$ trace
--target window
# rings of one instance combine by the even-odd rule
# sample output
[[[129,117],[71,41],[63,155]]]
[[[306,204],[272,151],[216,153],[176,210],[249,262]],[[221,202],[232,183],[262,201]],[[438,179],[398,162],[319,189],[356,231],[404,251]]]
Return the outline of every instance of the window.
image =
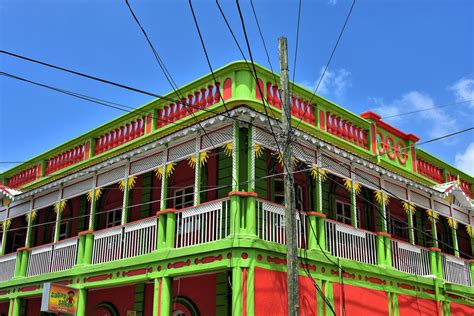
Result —
[[[68,238],[69,230],[69,221],[65,222],[63,222],[60,224],[59,231],[59,235],[58,239],[61,240]]]
[[[107,212],[107,220],[106,227],[112,227],[116,226],[121,225],[121,216],[122,210],[120,209],[116,209]]]
[[[408,238],[408,224],[395,218],[391,217],[390,216],[389,223],[389,229],[391,234],[407,240]]]
[[[352,224],[351,215],[351,204],[336,200],[336,221],[341,222],[345,224],[351,225]],[[356,209],[357,215],[357,227],[360,227],[360,212],[359,208]]]
[[[284,179],[280,178],[275,178],[274,182],[275,186],[275,203],[282,204],[284,204]],[[294,189],[295,187],[295,199],[296,209],[302,211],[304,210],[304,191],[303,187],[299,184],[295,184]]]
[[[16,233],[13,235],[12,252],[18,251],[17,250],[17,249],[25,246],[25,244],[24,235],[20,233]]]
[[[174,191],[174,208],[177,209],[181,209],[187,207],[192,206],[194,201],[194,186],[190,186],[179,189],[178,189]]]

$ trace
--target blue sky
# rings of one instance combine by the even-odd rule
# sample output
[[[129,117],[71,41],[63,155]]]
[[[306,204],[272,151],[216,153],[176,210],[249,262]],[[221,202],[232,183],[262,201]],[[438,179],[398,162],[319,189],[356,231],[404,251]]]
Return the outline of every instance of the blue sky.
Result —
[[[319,93],[356,113],[372,109],[384,116],[440,105],[474,99],[474,1],[404,0],[392,1],[358,0],[351,18]],[[159,69],[149,48],[123,1],[1,0],[0,5],[0,48],[161,94],[171,90]],[[118,116],[121,112],[3,77],[0,81],[0,161],[22,161],[62,143]],[[209,72],[195,28],[187,1],[129,1],[179,86]],[[296,82],[312,87],[318,79],[331,51],[351,3],[346,0],[303,0],[296,77]],[[55,71],[2,55],[0,59],[0,70],[58,87],[136,107],[151,99],[145,96]],[[474,101],[416,114],[389,119],[388,122],[403,130],[421,136],[421,141],[474,126]],[[288,37],[290,53],[290,71],[294,71],[293,63],[297,15],[297,1],[254,0],[257,12],[269,49],[273,66],[277,67],[277,39],[281,34]],[[194,5],[213,67],[217,68],[241,57],[213,1],[194,0]],[[474,131],[423,146],[426,150],[474,175]],[[248,0],[241,2],[256,63],[268,66]],[[235,2],[220,0],[241,45],[245,47]],[[13,166],[1,163],[0,171]]]

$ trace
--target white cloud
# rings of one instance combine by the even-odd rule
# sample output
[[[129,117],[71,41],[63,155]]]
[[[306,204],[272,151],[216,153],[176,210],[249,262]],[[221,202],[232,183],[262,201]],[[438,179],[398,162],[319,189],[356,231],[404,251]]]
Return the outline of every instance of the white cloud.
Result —
[[[471,142],[467,148],[466,149],[464,153],[460,153],[456,154],[455,159],[455,166],[458,168],[471,175],[474,175],[474,142]]]
[[[396,116],[403,113],[435,107],[435,103],[432,97],[425,93],[417,91],[412,91],[403,95],[399,98],[389,103],[385,103],[381,98],[369,98],[376,106],[374,109],[383,118],[385,117],[392,122],[397,121],[410,122],[410,124],[416,123],[427,128],[428,128],[427,134],[432,138],[438,137],[454,131],[457,125],[456,120],[445,113],[440,109],[431,109],[433,110],[419,112],[410,116]],[[395,116],[395,117],[389,118],[391,116]]]
[[[456,101],[461,102],[470,101],[468,104],[472,107],[474,107],[474,79],[466,78],[462,78],[449,87],[447,88],[454,92],[456,99]]]
[[[324,96],[331,96],[339,98],[344,97],[345,94],[348,88],[352,87],[352,76],[351,72],[342,68],[334,71],[327,70],[318,88],[317,93]],[[318,81],[311,83],[308,81],[303,81],[302,85],[313,91],[316,87],[319,80]],[[322,75],[324,71],[323,67],[320,72],[320,75]]]

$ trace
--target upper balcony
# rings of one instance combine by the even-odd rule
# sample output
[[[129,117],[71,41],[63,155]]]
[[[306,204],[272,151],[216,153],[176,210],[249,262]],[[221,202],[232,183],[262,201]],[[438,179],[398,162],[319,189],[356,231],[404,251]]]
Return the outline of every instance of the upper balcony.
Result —
[[[261,113],[267,112],[272,117],[278,120],[281,116],[281,102],[278,89],[279,76],[262,67],[257,66],[257,81],[245,62],[238,61],[227,65],[215,71],[216,83],[210,74],[180,88],[177,95],[170,93],[118,118],[0,174],[0,184],[25,191],[35,188],[59,178],[156,139],[162,139],[171,133],[200,121],[244,104]],[[415,148],[417,137],[400,131],[384,122],[374,113],[364,113],[359,116],[325,99],[294,83],[292,87],[291,105],[294,124],[298,129],[331,143],[411,179],[429,185],[457,180],[466,195],[472,198],[474,181],[473,177],[460,171],[423,151]]]

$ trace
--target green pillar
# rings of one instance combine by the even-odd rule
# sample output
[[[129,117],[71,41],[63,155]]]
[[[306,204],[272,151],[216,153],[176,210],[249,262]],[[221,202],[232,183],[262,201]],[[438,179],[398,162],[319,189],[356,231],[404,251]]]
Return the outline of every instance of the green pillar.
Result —
[[[239,190],[239,140],[240,135],[239,123],[235,121],[233,125],[233,135],[232,158],[232,192],[238,192]],[[240,233],[241,224],[240,220],[241,218],[241,199],[239,195],[230,195],[230,234],[233,235]]]
[[[176,223],[176,214],[174,211],[170,211],[165,215],[167,215],[166,224],[166,247],[169,248],[174,248],[175,246]]]
[[[92,264],[93,242],[94,238],[93,231],[84,231],[79,233],[79,244],[78,255],[77,264]]]
[[[451,228],[451,233],[453,242],[454,254],[457,257],[459,257],[459,248],[457,234],[458,223],[453,219],[453,225]]]
[[[167,209],[168,203],[167,204],[168,192],[168,179],[166,174],[167,164],[164,164],[162,168],[163,168],[163,172],[161,176],[161,193],[160,210],[157,214],[158,218],[157,239],[157,249],[164,248],[167,246],[166,234],[167,224],[167,212],[162,212]]]
[[[29,252],[29,248],[23,247],[24,248],[19,248],[17,251],[17,263],[15,269],[15,277],[25,277],[27,273],[28,262]]]
[[[125,166],[125,173],[123,191],[123,198],[122,213],[121,224],[124,225],[126,224],[128,220],[129,206],[130,186],[129,187],[130,169],[130,161],[128,160]]]
[[[351,181],[352,185],[351,186],[350,194],[351,208],[351,221],[352,225],[356,228],[358,228],[357,200],[357,196],[355,188],[356,181],[355,181],[353,176],[352,175]],[[352,166],[351,169],[351,174],[354,175],[352,171]]]
[[[196,159],[195,172],[194,196],[194,206],[200,205],[201,201],[201,171],[202,169],[200,161],[200,136],[198,133],[198,137],[196,139],[196,148],[195,155]]]
[[[471,280],[471,284],[474,284],[474,259],[470,259],[469,261],[470,265],[470,272]]]
[[[255,159],[255,148],[254,135],[255,129],[251,124],[248,129],[248,179],[247,188],[248,192],[255,193],[255,167],[256,166]],[[256,200],[257,194],[253,195],[249,195],[246,199],[246,208],[247,214],[246,219],[247,223],[247,233],[253,236],[257,236],[256,225],[257,218],[256,207]]]
[[[30,247],[31,239],[31,233],[33,220],[33,216],[36,216],[36,211],[32,209],[33,203],[32,201],[31,204],[31,208],[30,206],[31,211],[30,212],[26,214],[27,224],[27,230],[25,238],[25,247],[28,248]]]
[[[409,242],[414,245],[415,243],[414,231],[413,218],[413,213],[411,207],[410,207],[407,214],[408,218],[408,222],[409,230],[408,229],[409,237]]]
[[[4,255],[5,254],[5,250],[7,241],[7,233],[8,229],[7,224],[7,220],[6,220],[1,223],[2,225],[2,238],[0,246],[0,255]],[[7,210],[7,215],[8,213],[8,208]]]
[[[384,238],[385,240],[385,234],[382,232],[378,232],[376,236],[376,244],[377,264],[380,265],[384,266],[386,264],[385,251],[385,243]]]
[[[160,283],[160,279],[156,278],[158,279],[154,279],[153,299],[153,316],[159,316],[159,310],[160,302],[159,304]]]
[[[240,316],[243,314],[242,285],[242,268],[240,267],[233,267],[232,270],[232,315],[236,315]]]
[[[20,316],[21,299],[17,297],[16,298],[10,299],[9,310],[9,316]]]
[[[254,278],[255,264],[254,259],[250,259],[252,260],[249,267],[247,268],[246,279],[246,286],[247,284],[246,291],[246,307],[247,311],[246,315],[250,316],[254,316],[255,312],[255,291]]]
[[[77,305],[77,316],[86,316],[87,297],[87,290],[85,289],[79,289],[79,295]]]
[[[434,211],[433,212],[433,216],[431,219],[430,217],[432,233],[433,242],[432,246],[436,248],[438,248],[439,247],[438,242],[437,225],[436,226],[437,221],[435,217],[434,219]]]
[[[393,266],[392,265],[392,256],[391,235],[387,233],[386,234],[384,238],[384,242],[385,258],[385,265],[389,267]]]
[[[76,265],[80,265],[84,263],[85,244],[85,235],[78,234],[78,245],[77,252]]]
[[[161,284],[160,311],[160,316],[170,316],[172,311],[172,279],[169,277],[164,277],[162,278],[161,279]]]
[[[93,181],[93,187],[91,192],[90,207],[89,226],[88,230],[90,231],[94,231],[95,227],[95,222],[96,206],[97,202],[96,197],[96,191],[101,189],[100,188],[96,188],[97,184],[97,174],[94,174]]]
[[[60,229],[62,214],[61,205],[60,207],[61,201],[59,201],[57,206],[55,208],[56,214],[56,218],[54,236],[54,242],[57,242],[59,239]]]

